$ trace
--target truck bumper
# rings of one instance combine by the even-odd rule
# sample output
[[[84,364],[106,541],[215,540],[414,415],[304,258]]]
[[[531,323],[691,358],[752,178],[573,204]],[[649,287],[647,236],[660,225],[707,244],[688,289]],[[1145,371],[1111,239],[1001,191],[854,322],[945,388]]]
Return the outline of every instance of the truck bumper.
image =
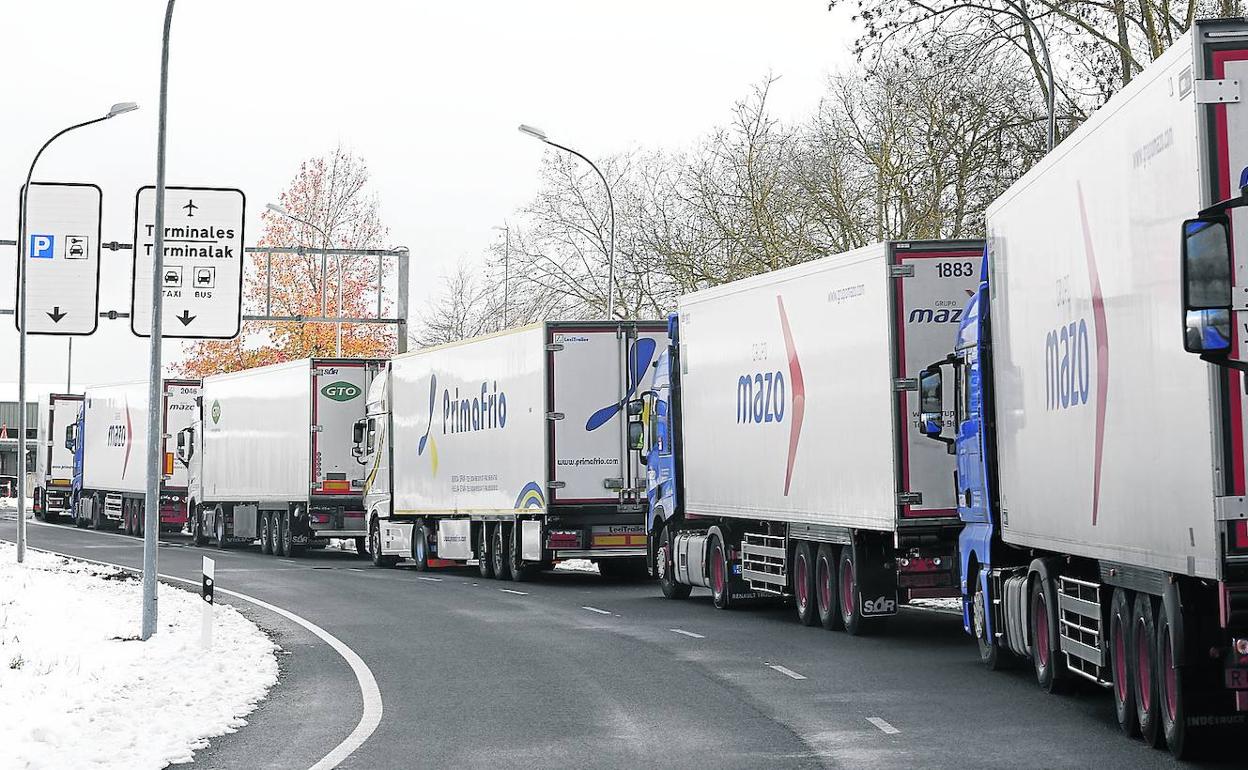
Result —
[[[346,506],[337,506],[322,504],[315,504],[310,508],[307,520],[310,536],[317,538],[350,538],[367,536],[366,516],[364,510]]]
[[[162,528],[175,529],[181,529],[188,521],[185,495],[176,493],[161,493],[160,498],[160,524]]]

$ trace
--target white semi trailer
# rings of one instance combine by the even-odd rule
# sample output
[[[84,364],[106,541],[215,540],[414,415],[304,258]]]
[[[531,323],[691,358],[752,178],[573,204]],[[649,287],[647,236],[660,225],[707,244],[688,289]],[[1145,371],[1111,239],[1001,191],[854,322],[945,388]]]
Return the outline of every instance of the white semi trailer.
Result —
[[[380,566],[391,566],[406,557],[425,570],[433,558],[459,563],[477,559],[482,576],[521,580],[561,559],[593,559],[605,575],[641,575],[645,568],[644,476],[639,454],[627,446],[623,406],[638,392],[649,388],[653,377],[652,360],[664,337],[662,323],[548,322],[395,357],[370,391],[368,416],[356,428],[357,453],[367,472],[366,496],[373,560]]]
[[[143,530],[146,487],[148,383],[133,383],[86,389],[77,426],[66,439],[65,446],[72,446],[75,454],[75,474],[72,487],[76,525],[96,528],[119,527],[128,534],[141,535]],[[185,525],[186,472],[173,461],[171,436],[192,423],[196,416],[200,381],[187,379],[168,379],[163,382],[162,411],[163,455],[159,520],[161,530],[178,531]]]
[[[178,460],[189,470],[188,514],[195,543],[203,544],[210,535],[219,547],[259,540],[263,553],[293,556],[308,546],[325,545],[329,539],[353,539],[359,552],[364,554],[366,533],[363,500],[364,471],[352,451],[353,426],[365,416],[366,393],[382,362],[373,360],[316,358],[300,360],[209,377],[204,380],[199,421],[177,434]]]
[[[1248,706],[1248,504],[1244,439],[1248,406],[1244,385],[1248,220],[1242,188],[1248,183],[1248,21],[1200,21],[987,209],[988,247],[982,278],[957,335],[924,376],[924,432],[957,449],[965,630],[976,638],[983,662],[994,669],[1011,658],[1030,660],[1039,685],[1052,693],[1079,676],[1110,688],[1122,730],[1184,757],[1230,726],[1242,731]],[[952,431],[939,415],[954,407]]]
[[[663,592],[670,598],[686,598],[693,586],[710,588],[716,607],[762,597],[792,597],[800,622],[861,633],[894,613],[908,599],[956,595],[957,500],[952,485],[953,457],[915,432],[918,416],[917,376],[959,325],[962,305],[975,284],[982,241],[885,242],[681,296],[658,366],[654,388],[635,403],[635,438],[644,440],[648,451],[651,553]]]
[[[53,523],[62,515],[72,515],[72,484],[74,472],[74,450],[68,441],[83,403],[82,394],[51,394],[39,398],[34,492],[32,507],[36,517]]]

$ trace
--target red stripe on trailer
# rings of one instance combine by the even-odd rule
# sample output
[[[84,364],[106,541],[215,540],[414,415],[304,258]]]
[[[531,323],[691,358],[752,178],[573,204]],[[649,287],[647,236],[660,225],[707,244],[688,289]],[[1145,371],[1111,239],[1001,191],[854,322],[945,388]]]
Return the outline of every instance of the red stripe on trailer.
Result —
[[[1245,492],[1244,441],[1242,418],[1242,374],[1230,368],[1224,370],[1228,381],[1232,462],[1233,494],[1242,496]],[[1219,200],[1230,198],[1231,185],[1229,161],[1229,136],[1225,105],[1214,106],[1218,160],[1218,174]],[[1216,51],[1212,54],[1213,78],[1223,78],[1226,62],[1248,60],[1248,50]],[[1238,324],[1232,324],[1232,350],[1239,350]]]

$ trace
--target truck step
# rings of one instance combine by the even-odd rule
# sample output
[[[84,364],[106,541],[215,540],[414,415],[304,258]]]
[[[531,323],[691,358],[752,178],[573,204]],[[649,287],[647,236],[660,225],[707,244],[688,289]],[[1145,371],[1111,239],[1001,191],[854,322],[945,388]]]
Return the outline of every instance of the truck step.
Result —
[[[1102,611],[1101,584],[1061,575],[1058,580],[1059,633],[1061,650],[1066,655],[1068,668],[1071,672],[1104,686],[1109,686],[1108,648]]]
[[[742,578],[748,582],[752,589],[781,595],[787,585],[787,541],[786,537],[757,533],[744,533],[742,544]]]

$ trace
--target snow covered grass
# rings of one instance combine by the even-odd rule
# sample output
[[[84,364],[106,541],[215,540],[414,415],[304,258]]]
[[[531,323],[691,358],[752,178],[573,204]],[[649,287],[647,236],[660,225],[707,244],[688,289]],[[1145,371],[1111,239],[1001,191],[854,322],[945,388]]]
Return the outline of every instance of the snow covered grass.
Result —
[[[950,598],[911,599],[909,603],[912,606],[956,614],[960,616],[962,613],[962,600],[956,597]]]
[[[593,562],[587,559],[568,559],[558,562],[555,568],[558,571],[564,571],[581,572],[599,574],[598,566]]]
[[[14,546],[0,543],[0,716],[0,766],[23,768],[156,768],[193,759],[193,752],[208,745],[207,739],[236,731],[277,680],[276,646],[253,624],[230,606],[215,605],[213,649],[205,651],[200,644],[201,602],[197,594],[164,585],[159,586],[159,632],[148,642],[136,641],[141,627],[141,582],[129,573],[28,550],[26,565],[16,565]]]

